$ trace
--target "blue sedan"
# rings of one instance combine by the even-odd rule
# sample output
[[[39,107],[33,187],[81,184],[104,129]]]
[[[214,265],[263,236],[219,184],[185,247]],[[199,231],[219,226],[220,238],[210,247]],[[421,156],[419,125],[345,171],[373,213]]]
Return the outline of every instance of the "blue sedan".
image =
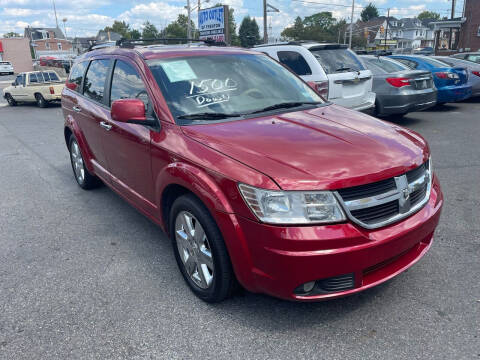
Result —
[[[406,65],[412,69],[423,70],[427,70],[432,73],[435,85],[438,91],[437,96],[437,103],[440,104],[461,101],[471,97],[472,93],[472,87],[468,83],[468,73],[465,68],[457,67],[452,67],[448,64],[439,60],[426,56],[404,55],[393,55],[388,57],[390,57]]]

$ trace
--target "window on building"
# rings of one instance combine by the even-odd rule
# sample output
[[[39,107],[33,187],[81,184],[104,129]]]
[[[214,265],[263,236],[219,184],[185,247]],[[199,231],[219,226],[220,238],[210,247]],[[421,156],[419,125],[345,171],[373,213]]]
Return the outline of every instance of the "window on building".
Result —
[[[477,36],[479,36],[480,38],[480,27],[479,25],[477,32]]]
[[[311,75],[312,72],[307,62],[301,54],[297,52],[293,51],[279,51],[278,54],[279,61],[287,66],[294,72],[298,75]]]
[[[61,43],[57,43],[58,50],[62,50],[62,44]]]
[[[46,49],[50,49],[50,43],[49,42],[45,42],[45,47]]]

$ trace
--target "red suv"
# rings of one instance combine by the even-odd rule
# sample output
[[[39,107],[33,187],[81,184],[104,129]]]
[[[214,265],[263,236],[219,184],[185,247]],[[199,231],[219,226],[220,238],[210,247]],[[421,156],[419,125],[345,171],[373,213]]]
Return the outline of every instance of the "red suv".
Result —
[[[369,288],[392,278],[418,261],[429,249],[440,215],[443,197],[437,177],[433,174],[429,148],[425,140],[415,132],[324,101],[311,87],[287,69],[264,54],[240,49],[193,45],[181,46],[116,47],[88,52],[76,61],[63,92],[62,107],[66,121],[64,132],[75,177],[81,188],[90,189],[103,182],[161,227],[171,238],[177,263],[191,290],[203,300],[211,302],[223,300],[230,295],[238,283],[250,291],[264,293],[285,299],[309,301],[348,295]]]

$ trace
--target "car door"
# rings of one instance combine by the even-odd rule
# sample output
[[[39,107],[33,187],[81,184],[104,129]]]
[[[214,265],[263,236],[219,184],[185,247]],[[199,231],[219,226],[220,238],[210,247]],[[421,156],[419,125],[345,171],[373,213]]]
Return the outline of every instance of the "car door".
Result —
[[[25,101],[26,99],[25,89],[26,85],[26,74],[22,73],[24,74],[20,74],[16,77],[15,84],[12,89],[11,92],[12,97],[17,101]]]
[[[108,100],[105,96],[106,81],[110,68],[112,60],[99,58],[91,61],[86,72],[83,82],[82,96],[76,96],[76,101],[72,104],[73,116],[77,122],[85,138],[91,158],[92,165],[94,166],[96,174],[104,179],[108,178],[107,165],[107,161],[103,144],[106,135],[104,128],[109,115]]]
[[[108,169],[112,176],[112,185],[146,211],[151,212],[156,208],[155,204],[151,165],[150,144],[151,132],[155,130],[147,126],[114,121],[109,114],[108,119],[109,128],[104,129],[104,146],[108,162]],[[117,58],[114,64],[109,89],[109,107],[113,101],[121,99],[140,99],[144,102],[147,116],[155,116],[152,108],[151,97],[139,70],[135,63],[126,58]]]

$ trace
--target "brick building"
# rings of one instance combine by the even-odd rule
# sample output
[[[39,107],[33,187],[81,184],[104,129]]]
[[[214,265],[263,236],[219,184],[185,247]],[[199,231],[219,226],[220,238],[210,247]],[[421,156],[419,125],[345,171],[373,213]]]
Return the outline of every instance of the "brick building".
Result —
[[[465,0],[464,18],[465,20],[461,28],[458,47],[459,49],[463,49],[465,51],[476,51],[480,50],[480,0]]]
[[[38,58],[42,56],[67,57],[73,55],[72,44],[69,40],[66,39],[62,31],[58,28],[25,28],[25,38],[29,38],[35,50],[36,56]]]
[[[29,40],[25,38],[0,38],[0,60],[6,61],[10,61],[12,64],[16,73],[21,72],[28,71],[32,71],[33,67],[32,60],[29,43]]]

